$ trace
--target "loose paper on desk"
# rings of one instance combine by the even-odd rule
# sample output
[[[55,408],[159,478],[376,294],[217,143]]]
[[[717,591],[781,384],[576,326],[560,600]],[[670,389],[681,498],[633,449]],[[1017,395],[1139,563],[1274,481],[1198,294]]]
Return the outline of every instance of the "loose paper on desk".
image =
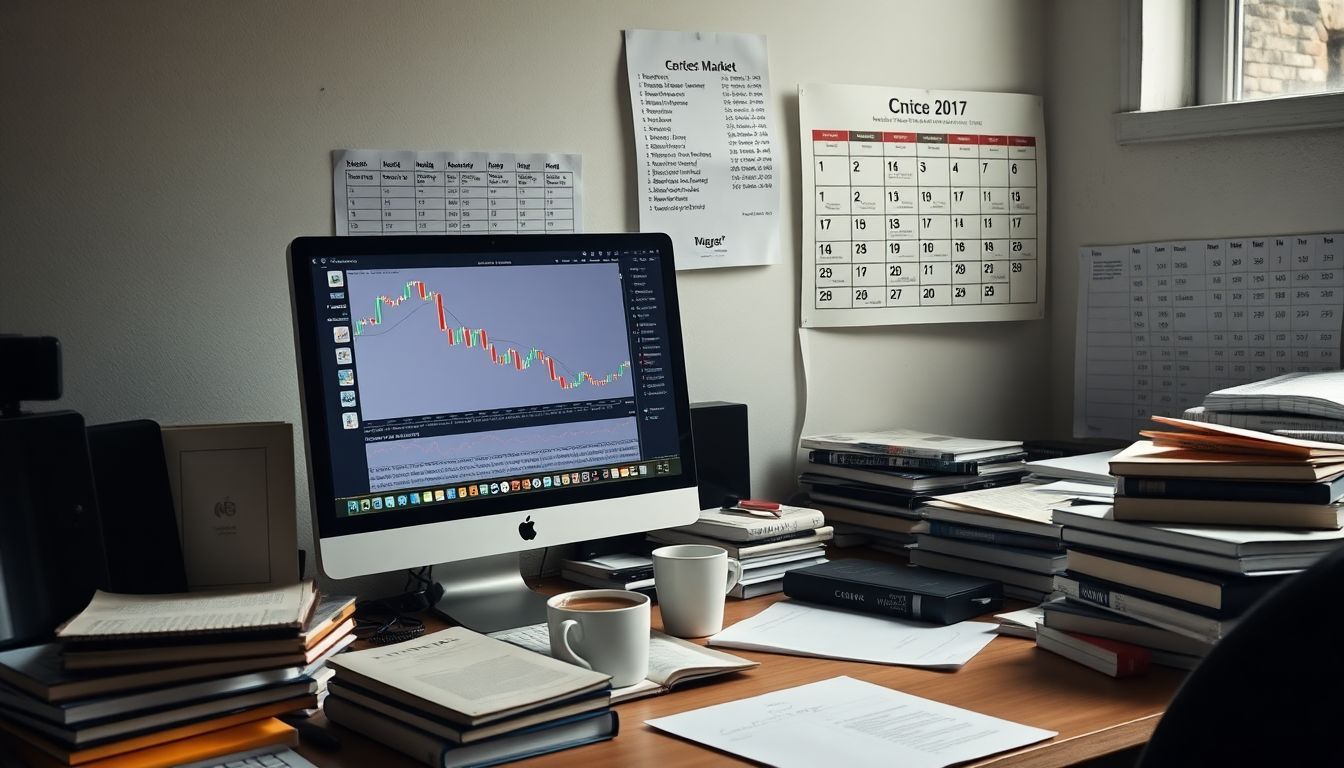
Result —
[[[651,727],[771,766],[901,766],[905,768],[939,768],[1031,744],[1056,736],[1055,732],[1014,723],[844,676],[647,721]]]
[[[582,231],[581,156],[576,154],[491,152],[340,149],[332,151],[334,217],[337,235],[565,233]]]
[[[773,604],[755,616],[739,622],[708,639],[709,645],[798,655],[930,668],[955,669],[965,664],[994,638],[995,624],[971,621],[941,626],[863,614],[791,601]]]
[[[625,34],[627,67],[634,127],[641,231],[668,232],[673,242],[678,270],[779,263],[780,259],[779,160],[777,153],[765,37],[751,34],[627,30]]]

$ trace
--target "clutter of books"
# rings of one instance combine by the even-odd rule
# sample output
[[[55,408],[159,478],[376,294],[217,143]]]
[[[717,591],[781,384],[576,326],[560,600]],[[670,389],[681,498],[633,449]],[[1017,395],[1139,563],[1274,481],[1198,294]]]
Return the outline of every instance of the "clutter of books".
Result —
[[[783,576],[788,571],[826,562],[825,547],[835,534],[822,511],[812,508],[747,500],[718,509],[702,510],[697,521],[689,525],[652,531],[647,536],[646,548],[677,544],[706,544],[721,547],[742,565],[742,576],[728,594],[734,598],[748,598],[782,591]],[[610,554],[581,560],[567,559],[562,562],[561,575],[568,580],[590,587],[625,589],[656,595],[651,557],[646,552]]]
[[[0,651],[0,729],[6,737],[3,747],[18,753],[24,765],[102,765],[169,766],[274,744],[298,745],[296,729],[276,718],[281,715],[316,711],[327,660],[354,642],[354,597],[321,597],[311,581],[257,592],[162,595],[96,594],[87,608],[60,628],[55,642]]]
[[[1289,375],[1211,393],[1183,419],[1156,418],[1141,440],[1117,450],[1020,463],[1022,444],[898,431],[803,437],[810,461],[800,478],[812,501],[836,527],[837,544],[852,536],[867,537],[869,545],[908,555],[910,564],[1001,581],[1005,594],[1040,606],[1004,622],[1004,632],[1036,637],[1038,645],[1113,675],[1141,674],[1151,663],[1191,669],[1258,599],[1344,542],[1344,443],[1344,372]]]

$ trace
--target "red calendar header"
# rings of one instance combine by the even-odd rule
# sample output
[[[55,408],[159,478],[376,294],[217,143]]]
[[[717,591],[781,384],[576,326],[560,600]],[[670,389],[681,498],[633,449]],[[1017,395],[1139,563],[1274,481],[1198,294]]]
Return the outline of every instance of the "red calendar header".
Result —
[[[1010,136],[1008,138],[1011,146],[1036,146],[1036,138],[1028,136]]]
[[[915,142],[917,138],[917,134],[913,133],[887,132],[883,132],[883,142],[906,143],[911,143]]]
[[[841,130],[813,130],[813,141],[819,140],[824,141],[848,140],[848,132]]]
[[[904,132],[881,132],[813,129],[812,134],[813,141],[876,141],[896,143],[944,143],[962,145],[974,145],[1032,147],[1036,146],[1036,137],[1028,136],[983,135],[969,134],[943,134]]]
[[[1000,135],[983,135],[979,137],[981,145],[1000,146],[1006,146],[1008,137]]]

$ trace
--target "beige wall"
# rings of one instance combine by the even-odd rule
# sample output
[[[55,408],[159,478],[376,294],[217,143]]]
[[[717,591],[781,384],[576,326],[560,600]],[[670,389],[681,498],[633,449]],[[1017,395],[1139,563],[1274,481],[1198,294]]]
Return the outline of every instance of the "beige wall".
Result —
[[[1114,139],[1112,116],[1119,104],[1121,0],[1074,2],[1060,1],[1048,5],[1046,111],[1051,147],[1050,205],[1052,248],[1050,323],[1052,422],[1057,432],[1067,432],[1071,426],[1078,253],[1081,245],[1333,231],[1339,231],[1344,218],[1344,130],[1335,129],[1119,146]]]
[[[832,82],[1041,93],[1044,78],[1042,8],[1038,2],[798,2],[692,0],[670,4],[623,0],[470,2],[54,2],[29,0],[7,4],[0,27],[0,89],[6,101],[0,131],[0,331],[57,335],[64,344],[67,394],[61,405],[82,411],[91,423],[148,416],[166,423],[277,419],[300,421],[283,252],[293,236],[332,232],[329,150],[344,147],[564,151],[584,154],[586,229],[634,230],[636,192],[621,36],[624,28],[755,32],[767,35],[783,172],[782,265],[685,273],[680,278],[691,397],[745,402],[750,405],[753,481],[758,494],[779,497],[794,489],[793,456],[806,393],[836,407],[815,428],[904,425],[988,436],[1038,434],[1045,412],[1049,322],[914,327],[816,333],[812,382],[804,382],[797,337],[799,202],[796,88],[800,82]],[[300,483],[301,543],[309,540],[306,489]]]

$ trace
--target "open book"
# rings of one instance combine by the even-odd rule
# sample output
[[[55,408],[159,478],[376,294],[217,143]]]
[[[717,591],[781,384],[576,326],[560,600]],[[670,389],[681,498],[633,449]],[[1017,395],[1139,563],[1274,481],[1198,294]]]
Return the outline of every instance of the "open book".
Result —
[[[666,692],[678,685],[690,681],[757,667],[758,663],[670,636],[651,629],[648,678],[628,687],[611,689],[611,704]],[[491,633],[491,636],[550,657],[548,627],[544,623]]]
[[[1344,371],[1335,370],[1319,372],[1295,372],[1268,379],[1214,391],[1205,397],[1203,407],[1209,411],[1236,412],[1242,411],[1298,414],[1339,420],[1344,419]]]
[[[228,633],[235,638],[249,633],[301,633],[318,597],[313,581],[308,581],[264,589],[185,593],[158,595],[128,595],[97,591],[87,607],[57,630],[57,638],[67,642],[130,641],[166,641],[177,638]]]

